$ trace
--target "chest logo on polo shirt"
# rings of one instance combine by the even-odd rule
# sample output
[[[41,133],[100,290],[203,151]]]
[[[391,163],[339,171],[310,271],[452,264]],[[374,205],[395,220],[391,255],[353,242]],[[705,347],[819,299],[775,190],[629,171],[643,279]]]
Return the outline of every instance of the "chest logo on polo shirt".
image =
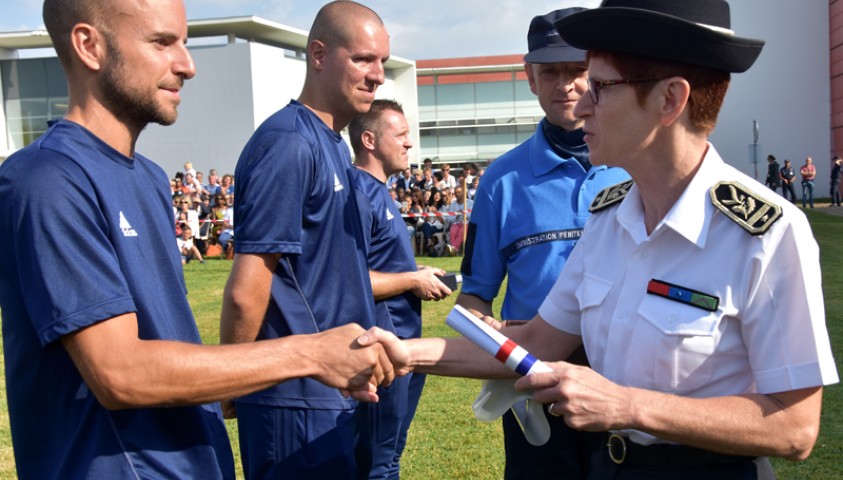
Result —
[[[334,192],[338,192],[344,189],[344,187],[336,173],[334,173]]]
[[[720,211],[751,234],[755,236],[762,235],[782,216],[782,210],[780,206],[770,202],[735,181],[722,181],[713,186],[710,190],[711,201]]]
[[[128,221],[121,210],[119,213],[119,227],[123,233],[124,237],[137,237],[138,234]]]

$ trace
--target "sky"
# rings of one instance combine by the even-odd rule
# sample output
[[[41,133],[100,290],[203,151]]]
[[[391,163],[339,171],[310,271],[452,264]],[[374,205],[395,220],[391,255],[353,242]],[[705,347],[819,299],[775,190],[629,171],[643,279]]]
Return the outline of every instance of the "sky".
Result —
[[[600,0],[360,0],[383,18],[391,37],[391,54],[410,60],[527,53],[526,38],[531,18],[557,9],[575,6],[596,7]],[[255,16],[308,31],[318,9],[328,1],[322,0],[185,0],[188,20],[244,16]],[[0,0],[0,32],[42,30],[41,8],[43,0]]]

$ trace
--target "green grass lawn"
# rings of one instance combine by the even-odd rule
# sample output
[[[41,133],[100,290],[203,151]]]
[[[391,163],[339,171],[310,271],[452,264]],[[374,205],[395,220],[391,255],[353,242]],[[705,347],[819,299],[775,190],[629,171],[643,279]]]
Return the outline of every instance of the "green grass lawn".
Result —
[[[448,479],[502,479],[503,465],[502,437],[498,423],[484,424],[475,420],[470,406],[480,388],[480,381],[437,377],[428,377],[427,385],[409,435],[408,444],[402,463],[402,477],[409,480]],[[839,372],[843,370],[843,281],[843,218],[826,214],[820,209],[807,212],[821,249],[827,322]],[[807,461],[798,463],[774,460],[774,468],[781,479],[843,478],[840,466],[843,459],[843,387],[835,385],[825,389],[821,432],[812,456]],[[190,299],[202,337],[206,343],[218,344],[218,322],[222,293],[231,262],[211,260],[202,265],[191,262],[185,269]],[[0,478],[15,478],[15,474],[5,393],[5,378],[2,379],[0,401]],[[455,333],[443,323],[456,298],[452,297],[443,301],[425,303],[423,335],[428,336],[451,336]],[[454,271],[459,269],[459,258],[421,259],[420,262]],[[229,420],[228,429],[237,456],[236,423]],[[238,476],[242,477],[237,459]]]

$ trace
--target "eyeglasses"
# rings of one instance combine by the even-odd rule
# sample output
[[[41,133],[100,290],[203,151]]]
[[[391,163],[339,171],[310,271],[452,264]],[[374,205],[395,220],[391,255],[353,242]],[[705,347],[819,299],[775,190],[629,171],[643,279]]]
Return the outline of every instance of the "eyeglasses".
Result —
[[[597,80],[589,79],[587,83],[588,85],[588,90],[593,104],[597,105],[599,102],[599,93],[601,89],[608,87],[620,85],[629,85],[653,82],[658,82],[664,79],[627,79],[605,80],[599,81]]]

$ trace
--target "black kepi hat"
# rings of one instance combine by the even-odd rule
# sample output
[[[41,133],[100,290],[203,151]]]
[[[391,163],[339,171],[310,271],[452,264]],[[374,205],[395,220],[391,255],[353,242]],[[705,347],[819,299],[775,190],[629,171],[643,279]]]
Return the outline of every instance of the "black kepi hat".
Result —
[[[562,39],[554,26],[554,22],[574,13],[586,10],[580,7],[574,7],[554,11],[544,15],[533,17],[528,32],[528,52],[524,58],[524,62],[539,64],[570,62],[583,62],[585,58],[585,51],[571,46]]]
[[[582,49],[626,53],[710,68],[735,73],[743,72],[750,68],[760,54],[765,41],[736,36],[731,29],[729,4],[724,0],[604,0],[598,8],[578,12],[560,19],[554,23],[562,38],[571,45]]]

